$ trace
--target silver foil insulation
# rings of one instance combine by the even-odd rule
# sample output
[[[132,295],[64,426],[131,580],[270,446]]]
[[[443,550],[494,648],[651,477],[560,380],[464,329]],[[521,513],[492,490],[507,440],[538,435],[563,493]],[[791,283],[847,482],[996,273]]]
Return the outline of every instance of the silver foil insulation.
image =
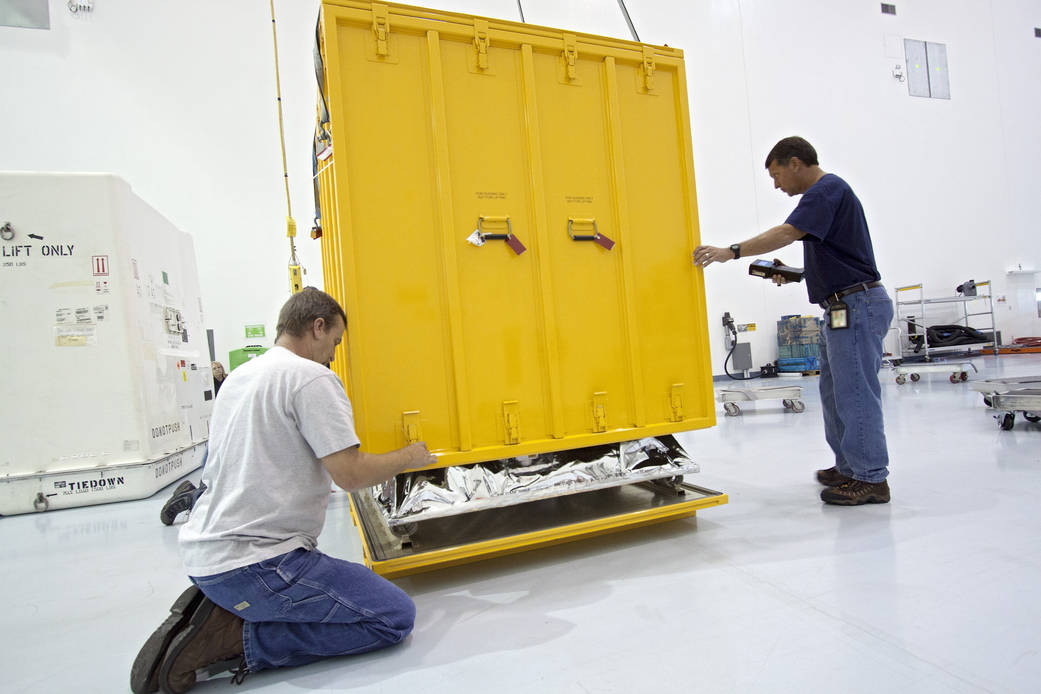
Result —
[[[680,477],[700,470],[671,435],[621,443],[498,460],[484,463],[404,473],[382,485],[372,488],[372,493],[387,522],[391,527],[491,508],[508,506],[546,498],[647,481]]]

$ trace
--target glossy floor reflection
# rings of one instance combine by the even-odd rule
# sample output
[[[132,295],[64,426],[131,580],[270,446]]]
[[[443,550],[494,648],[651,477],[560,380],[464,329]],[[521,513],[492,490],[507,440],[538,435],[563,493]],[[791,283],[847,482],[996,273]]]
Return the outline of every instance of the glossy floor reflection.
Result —
[[[719,417],[717,427],[680,436],[703,470],[690,481],[729,493],[729,505],[700,512],[697,518],[399,580],[419,605],[416,632],[402,646],[378,653],[251,675],[238,691],[249,692],[646,692],[1035,692],[1041,679],[1041,426],[1018,419],[1013,431],[1001,431],[978,393],[937,373],[900,386],[885,371],[882,376],[891,458],[892,504],[853,508],[822,506],[811,471],[831,465],[822,430],[815,378],[786,381],[803,385],[806,413],[785,412],[778,400],[743,404],[741,417]],[[0,543],[5,551],[0,576],[8,596],[0,638],[2,692],[128,692],[129,667],[137,650],[186,583],[176,553],[176,529],[161,526],[157,515],[169,489],[147,500],[0,519]],[[336,556],[359,561],[360,547],[341,492],[332,497],[321,549]],[[1041,354],[976,360],[982,377],[1041,375]],[[227,678],[199,684],[198,692],[229,691]]]

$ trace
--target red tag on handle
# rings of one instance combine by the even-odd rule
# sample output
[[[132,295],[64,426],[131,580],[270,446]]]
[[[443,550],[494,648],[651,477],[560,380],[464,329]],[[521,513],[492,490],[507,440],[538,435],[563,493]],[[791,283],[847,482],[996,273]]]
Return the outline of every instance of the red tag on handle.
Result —
[[[526,248],[515,235],[509,234],[506,239],[506,243],[518,256],[526,251]]]
[[[615,243],[614,241],[602,234],[597,233],[593,241],[607,250],[610,250],[614,247]]]

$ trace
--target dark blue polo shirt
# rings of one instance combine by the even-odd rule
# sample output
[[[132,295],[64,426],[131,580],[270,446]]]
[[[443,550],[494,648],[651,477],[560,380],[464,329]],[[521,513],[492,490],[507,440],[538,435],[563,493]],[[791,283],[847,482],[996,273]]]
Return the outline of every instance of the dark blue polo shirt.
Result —
[[[805,276],[810,303],[819,303],[831,294],[859,283],[880,280],[880,275],[877,269],[867,223],[861,203],[847,183],[834,174],[826,174],[803,194],[795,210],[789,216],[785,222],[806,234],[803,240]]]

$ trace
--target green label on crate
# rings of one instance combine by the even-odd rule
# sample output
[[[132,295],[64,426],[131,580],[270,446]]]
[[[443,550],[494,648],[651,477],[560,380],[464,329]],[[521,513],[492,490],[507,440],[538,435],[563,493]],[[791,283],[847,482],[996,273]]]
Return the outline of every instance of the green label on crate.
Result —
[[[266,336],[265,331],[265,325],[245,325],[245,338],[262,338]]]

